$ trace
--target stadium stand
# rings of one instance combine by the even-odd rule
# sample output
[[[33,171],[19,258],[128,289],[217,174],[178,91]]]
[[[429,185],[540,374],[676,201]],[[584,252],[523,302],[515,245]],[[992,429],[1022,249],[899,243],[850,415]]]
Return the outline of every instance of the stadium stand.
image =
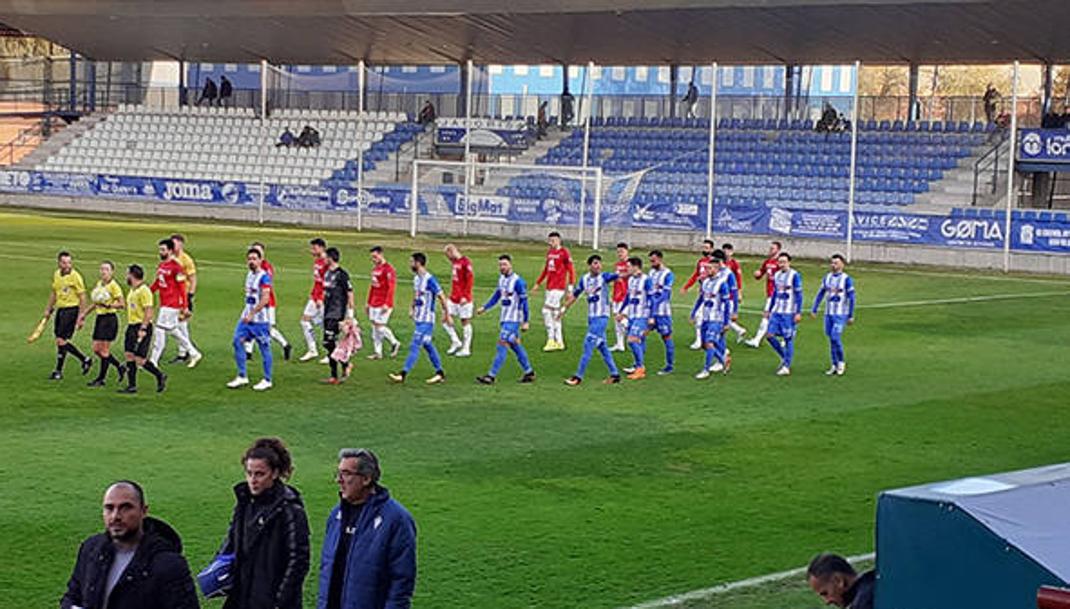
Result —
[[[204,108],[193,106],[164,109],[135,105],[122,105],[114,112],[106,115],[92,127],[37,165],[39,171],[49,171],[255,182],[262,178],[268,183],[311,186],[332,180],[355,179],[359,145],[363,150],[365,171],[371,170],[422,129],[403,114],[390,112],[367,112],[362,119],[356,112],[316,110],[278,110],[262,125],[250,108]],[[314,148],[275,147],[279,135],[287,126],[296,133],[306,124],[320,131],[322,144]]]
[[[811,120],[725,119],[718,121],[715,167],[719,202],[739,207],[761,206],[824,210],[846,208],[848,198],[850,155],[850,132],[817,133]],[[870,121],[860,128],[856,203],[860,211],[896,211],[915,202],[915,198],[988,141],[992,127],[984,124]],[[704,204],[707,196],[707,177],[709,122],[703,119],[648,119],[594,118],[590,144],[590,163],[604,168],[610,180],[636,172],[642,177],[634,198],[640,205],[670,196],[674,202]],[[551,177],[537,175],[516,177],[497,194],[538,198],[559,190],[563,186]],[[579,129],[535,162],[542,165],[582,165],[583,134]]]

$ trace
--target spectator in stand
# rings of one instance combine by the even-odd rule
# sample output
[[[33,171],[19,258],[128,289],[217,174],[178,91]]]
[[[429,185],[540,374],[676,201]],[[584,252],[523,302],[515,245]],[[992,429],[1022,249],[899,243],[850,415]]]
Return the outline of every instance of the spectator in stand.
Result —
[[[982,99],[987,122],[991,123],[995,122],[997,117],[996,114],[997,103],[1001,96],[998,91],[990,81],[987,85]]]
[[[849,609],[873,609],[876,583],[876,575],[874,569],[860,574],[841,556],[829,553],[824,553],[814,557],[807,570],[808,582],[812,590],[822,598],[826,604]]]
[[[695,118],[696,116],[695,110],[696,108],[699,96],[699,92],[694,80],[692,79],[689,84],[686,94],[681,100],[685,107],[686,118]]]
[[[280,134],[279,140],[276,145],[276,147],[292,147],[296,144],[296,139],[289,127],[286,127],[281,135]]]
[[[548,101],[543,101],[538,108],[537,119],[537,137],[540,139],[544,138],[547,134],[549,125],[547,114]]]
[[[424,105],[419,114],[418,119],[419,124],[423,126],[429,124],[434,123],[437,117],[436,109],[431,100],[427,100]]]
[[[827,101],[823,105],[822,115],[815,128],[816,132],[829,133],[841,130],[842,124],[840,116],[832,105]]]
[[[297,143],[298,147],[309,148],[319,147],[321,140],[320,135],[318,131],[310,125],[306,124],[297,139]]]
[[[571,123],[574,117],[574,98],[566,85],[562,92],[560,100],[561,104],[561,124],[562,128],[568,127]]]
[[[200,96],[197,102],[198,107],[204,102],[207,101],[210,107],[214,104],[217,97],[218,91],[217,85],[211,77],[207,77]]]
[[[67,589],[60,602],[61,609],[89,608],[130,609],[198,609],[199,603],[187,562],[182,553],[182,543],[176,531],[166,523],[150,516],[142,487],[135,482],[123,480],[110,485],[104,494],[102,507],[105,531],[89,538],[81,545]]]
[[[233,87],[231,81],[223,74],[220,81],[219,98],[219,104],[222,106],[226,106],[233,95]]]

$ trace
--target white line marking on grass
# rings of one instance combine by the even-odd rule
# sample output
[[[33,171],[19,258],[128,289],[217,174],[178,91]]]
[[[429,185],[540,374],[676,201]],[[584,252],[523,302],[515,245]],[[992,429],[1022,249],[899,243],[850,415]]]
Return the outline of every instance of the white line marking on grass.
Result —
[[[930,271],[918,269],[900,269],[877,266],[854,265],[850,268],[860,272],[911,275],[961,279],[972,279],[990,281],[1039,283],[1046,284],[1066,284],[1070,282],[1054,278],[1011,276],[1003,275],[998,271],[994,271],[990,274],[982,274],[984,269],[979,269],[977,274],[946,272],[935,270]]]
[[[807,572],[807,567],[800,567],[795,569],[764,575],[670,596],[632,606],[630,609],[653,609],[676,606],[691,601],[701,600],[736,590],[752,588],[765,584],[803,576]],[[846,558],[850,563],[871,561],[875,559],[875,553],[871,553]]]
[[[869,304],[869,305],[860,304],[855,308],[880,309],[950,304],[957,304],[1003,300],[1012,300],[1032,298],[1040,298],[1070,295],[1070,291],[1050,291],[1048,292],[1040,292],[1008,294],[1000,294],[927,300],[905,301]]]

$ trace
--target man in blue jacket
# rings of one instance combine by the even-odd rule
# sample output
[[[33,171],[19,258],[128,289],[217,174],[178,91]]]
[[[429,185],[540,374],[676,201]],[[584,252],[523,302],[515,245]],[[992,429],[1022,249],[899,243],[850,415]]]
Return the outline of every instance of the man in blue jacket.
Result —
[[[317,609],[406,609],[410,608],[416,577],[416,529],[412,517],[402,505],[392,498],[386,488],[379,485],[380,473],[378,458],[368,449],[344,449],[339,452],[337,479],[340,491],[340,503],[328,516],[321,559],[320,580]]]

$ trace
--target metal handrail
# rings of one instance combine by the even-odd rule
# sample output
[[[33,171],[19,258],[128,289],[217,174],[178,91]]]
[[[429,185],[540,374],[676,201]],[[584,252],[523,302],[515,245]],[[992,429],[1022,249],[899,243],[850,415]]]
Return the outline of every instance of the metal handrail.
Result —
[[[43,138],[44,133],[43,122],[41,123],[36,123],[19,131],[13,139],[4,144],[0,145],[1,154],[6,153],[7,161],[4,163],[4,157],[0,155],[0,166],[11,165],[15,163],[15,149],[26,147],[30,145],[28,141],[31,137],[39,137]]]
[[[991,149],[975,161],[974,166],[973,189],[971,205],[976,207],[980,191],[981,179],[981,175],[987,172],[991,167],[992,172],[990,190],[989,194],[995,194],[997,190],[1000,156],[1000,151],[1003,145],[1009,139],[1009,131],[1005,129],[1000,132],[999,139]]]

